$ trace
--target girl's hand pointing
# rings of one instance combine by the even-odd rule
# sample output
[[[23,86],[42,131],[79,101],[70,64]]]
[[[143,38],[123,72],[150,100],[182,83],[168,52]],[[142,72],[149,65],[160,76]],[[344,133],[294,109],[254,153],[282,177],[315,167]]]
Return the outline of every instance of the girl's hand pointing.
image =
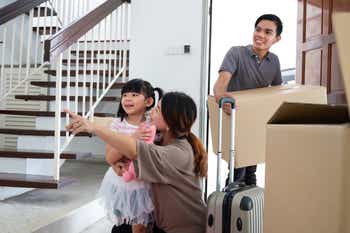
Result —
[[[67,131],[71,132],[75,135],[81,132],[94,133],[94,127],[93,123],[79,115],[72,112],[67,109],[64,109],[64,112],[68,113],[71,118],[71,122],[65,127]]]

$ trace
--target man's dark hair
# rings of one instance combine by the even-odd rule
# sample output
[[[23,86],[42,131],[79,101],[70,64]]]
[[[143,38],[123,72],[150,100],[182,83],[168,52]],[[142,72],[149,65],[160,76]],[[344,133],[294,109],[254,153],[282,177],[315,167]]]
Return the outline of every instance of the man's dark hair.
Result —
[[[276,36],[280,36],[282,32],[283,28],[283,25],[281,19],[277,16],[273,14],[264,14],[257,19],[255,23],[255,28],[256,28],[260,21],[265,20],[273,21],[276,25]]]

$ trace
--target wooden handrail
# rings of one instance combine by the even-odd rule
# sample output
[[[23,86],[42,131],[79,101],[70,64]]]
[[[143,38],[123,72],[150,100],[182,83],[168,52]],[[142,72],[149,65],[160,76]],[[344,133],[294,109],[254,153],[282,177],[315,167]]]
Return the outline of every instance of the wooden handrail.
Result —
[[[44,61],[49,62],[55,58],[67,49],[73,44],[80,38],[88,32],[96,25],[107,16],[111,13],[117,8],[125,2],[130,2],[130,0],[108,0],[102,4],[77,20],[68,25],[52,36],[44,42]]]
[[[1,8],[0,9],[0,25],[1,25],[17,17],[18,16],[23,14],[27,12],[44,2],[49,1],[47,0],[18,0],[5,6]]]

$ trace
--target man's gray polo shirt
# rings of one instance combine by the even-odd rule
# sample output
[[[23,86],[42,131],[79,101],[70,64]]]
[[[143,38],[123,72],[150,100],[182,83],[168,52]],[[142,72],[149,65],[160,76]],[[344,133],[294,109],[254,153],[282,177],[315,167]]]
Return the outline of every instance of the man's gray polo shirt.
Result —
[[[246,46],[236,46],[231,48],[227,53],[224,59],[220,68],[219,72],[224,71],[229,71],[232,75],[231,79],[228,85],[227,91],[237,91],[241,90],[265,87],[272,85],[279,85],[282,83],[279,59],[274,53],[268,52],[267,56],[260,62],[258,56],[253,52],[251,45]]]

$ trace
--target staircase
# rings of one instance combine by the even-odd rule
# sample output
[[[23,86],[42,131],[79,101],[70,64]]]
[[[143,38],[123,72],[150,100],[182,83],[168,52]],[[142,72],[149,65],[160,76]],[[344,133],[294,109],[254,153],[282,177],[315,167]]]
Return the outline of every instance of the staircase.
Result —
[[[127,19],[127,4],[117,0],[107,0],[95,9],[90,10],[85,6],[86,12],[74,18],[70,6],[75,5],[74,0],[66,1],[59,5],[60,0],[53,1],[43,0],[19,0],[14,3],[0,9],[0,39],[2,43],[0,49],[1,102],[0,117],[2,121],[0,132],[4,141],[0,150],[0,186],[7,187],[57,189],[72,182],[71,178],[59,178],[59,167],[67,160],[74,160],[89,152],[89,147],[99,148],[102,154],[103,144],[86,133],[79,133],[74,139],[64,130],[64,126],[67,122],[67,117],[62,108],[67,107],[88,118],[101,117],[110,117],[115,114],[121,88],[129,76],[129,55],[127,33],[127,26],[122,25],[123,20]],[[17,38],[23,45],[28,39],[27,48],[16,50],[15,42],[8,40],[8,33],[12,31],[14,36],[16,30],[23,32],[28,23],[31,30],[26,37],[22,32],[23,38]],[[18,27],[9,25],[11,21],[16,19],[20,22]],[[5,51],[10,51],[9,62],[5,62]],[[57,6],[65,6],[65,12],[60,12]],[[6,124],[10,119],[17,124]],[[11,145],[6,144],[7,137],[11,141]],[[23,127],[23,122],[28,122],[27,126]],[[18,12],[11,13],[11,9]],[[84,30],[80,29],[83,23]],[[16,194],[22,193],[17,190]]]

